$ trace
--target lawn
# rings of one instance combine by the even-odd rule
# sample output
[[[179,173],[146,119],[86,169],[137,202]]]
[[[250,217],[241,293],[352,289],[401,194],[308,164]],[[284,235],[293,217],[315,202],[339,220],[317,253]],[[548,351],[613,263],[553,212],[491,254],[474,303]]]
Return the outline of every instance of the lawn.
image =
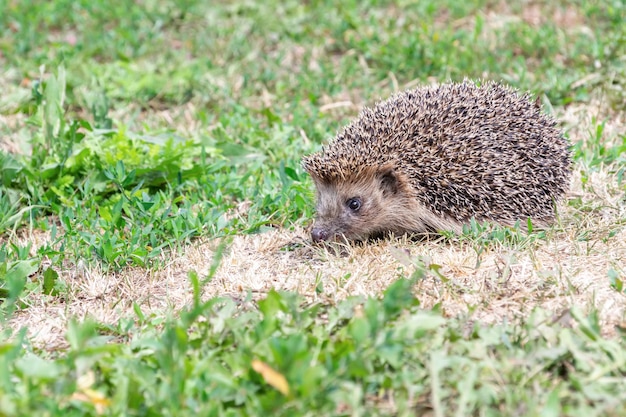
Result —
[[[626,6],[623,0],[529,1],[274,1],[34,1],[0,0],[0,416],[215,416],[219,415],[334,416],[624,416],[626,412]],[[314,184],[300,166],[301,156],[317,151],[364,108],[400,90],[465,78],[499,81],[532,94],[559,122],[571,144],[574,164],[571,186],[552,227],[529,232],[472,222],[461,234],[445,233],[425,239],[394,237],[336,248],[312,244],[308,232],[314,216]]]

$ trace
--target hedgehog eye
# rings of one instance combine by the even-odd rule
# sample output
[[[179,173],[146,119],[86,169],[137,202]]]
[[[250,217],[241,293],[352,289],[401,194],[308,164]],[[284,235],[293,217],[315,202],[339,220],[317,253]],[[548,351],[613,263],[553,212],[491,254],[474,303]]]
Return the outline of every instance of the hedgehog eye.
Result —
[[[354,211],[358,211],[360,209],[361,205],[361,201],[360,199],[355,197],[356,198],[351,198],[347,200],[346,204],[350,210]]]

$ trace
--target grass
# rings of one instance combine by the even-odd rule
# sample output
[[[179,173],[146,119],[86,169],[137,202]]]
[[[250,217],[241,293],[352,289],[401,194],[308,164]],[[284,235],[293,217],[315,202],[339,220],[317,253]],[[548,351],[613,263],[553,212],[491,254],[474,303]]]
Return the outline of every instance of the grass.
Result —
[[[219,2],[42,2],[0,0],[0,299],[0,415],[434,415],[622,415],[626,412],[624,339],[626,232],[626,123],[624,116],[626,97],[626,7],[621,1],[527,2],[460,1],[380,2]],[[305,229],[313,217],[313,188],[299,164],[302,155],[316,150],[363,107],[406,87],[465,78],[497,79],[536,94],[561,123],[571,141],[575,166],[571,190],[553,228],[529,233],[472,223],[464,233],[414,243],[400,237],[334,252],[310,246]]]

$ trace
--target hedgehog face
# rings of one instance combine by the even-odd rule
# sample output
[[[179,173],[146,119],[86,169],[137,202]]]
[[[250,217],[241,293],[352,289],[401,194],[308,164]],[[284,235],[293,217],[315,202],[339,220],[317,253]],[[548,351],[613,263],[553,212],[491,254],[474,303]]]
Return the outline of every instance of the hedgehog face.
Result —
[[[353,176],[334,181],[322,180],[312,174],[317,190],[317,214],[312,232],[312,239],[316,242],[342,239],[353,240],[364,240],[372,236],[387,232],[404,233],[411,229],[420,228],[416,223],[415,200],[408,192],[406,183],[403,177],[390,166],[370,167]],[[407,222],[412,223],[407,230]]]
[[[341,186],[346,184],[320,183],[317,187],[317,213],[314,226],[311,233],[312,239],[315,242],[341,239],[342,237],[349,240],[361,240],[367,237],[367,230],[363,230],[363,225],[378,208],[378,199],[369,192],[364,184],[353,184],[349,187]]]

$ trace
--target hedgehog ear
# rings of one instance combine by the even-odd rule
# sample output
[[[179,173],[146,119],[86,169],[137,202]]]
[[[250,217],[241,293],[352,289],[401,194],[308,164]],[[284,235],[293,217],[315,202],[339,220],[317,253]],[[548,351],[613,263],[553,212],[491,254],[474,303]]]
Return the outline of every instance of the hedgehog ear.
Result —
[[[377,174],[380,181],[381,187],[384,193],[395,194],[399,191],[402,186],[402,181],[396,172],[392,165],[385,165],[379,169]]]
[[[320,179],[315,169],[313,169],[313,164],[309,157],[304,157],[301,162],[301,166],[305,172],[307,172],[311,177],[316,184]]]

